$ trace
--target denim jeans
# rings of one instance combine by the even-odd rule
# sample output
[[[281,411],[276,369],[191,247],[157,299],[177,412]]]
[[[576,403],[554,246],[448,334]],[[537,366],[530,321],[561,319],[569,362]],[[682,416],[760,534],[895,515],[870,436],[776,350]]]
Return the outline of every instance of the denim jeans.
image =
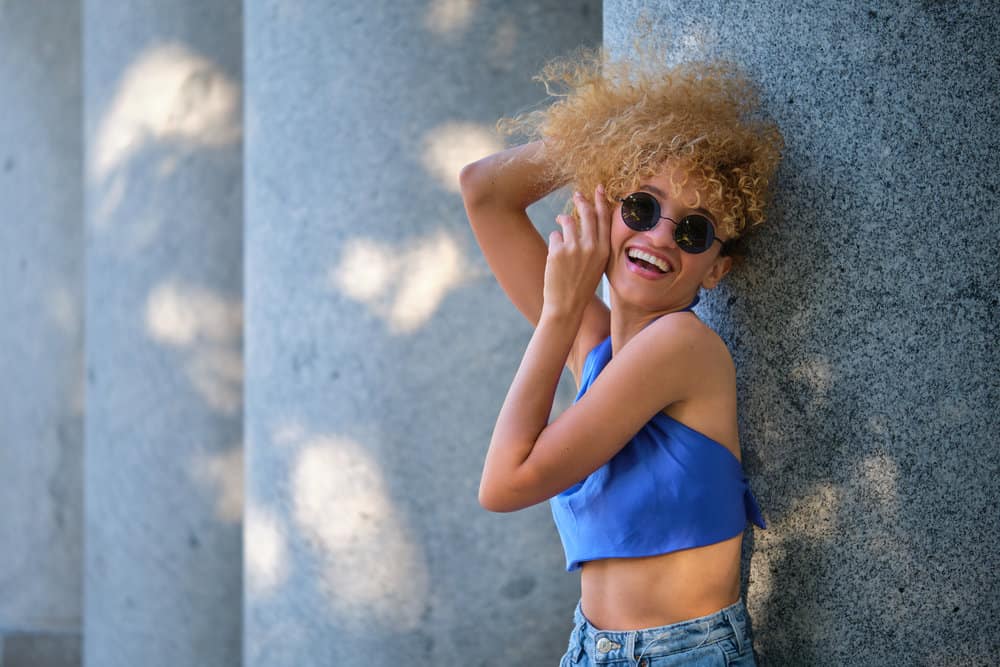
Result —
[[[560,667],[589,667],[603,665],[610,667],[732,667],[756,667],[748,624],[748,617],[744,602],[741,600],[712,614],[659,627],[630,631],[607,631],[594,628],[582,613],[581,604],[577,604],[574,614],[574,627],[570,637],[568,649],[560,663]]]

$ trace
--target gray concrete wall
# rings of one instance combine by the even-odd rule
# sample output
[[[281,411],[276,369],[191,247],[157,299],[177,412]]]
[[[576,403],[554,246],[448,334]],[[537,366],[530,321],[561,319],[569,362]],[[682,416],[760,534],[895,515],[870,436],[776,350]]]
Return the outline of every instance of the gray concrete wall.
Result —
[[[82,149],[80,136],[81,90],[79,3],[42,3],[14,0],[0,3],[0,321],[0,495],[0,662],[4,667],[68,664],[65,659],[79,658],[81,615],[83,366],[81,180]],[[54,656],[47,664],[31,656]]]
[[[242,372],[242,17],[240,1],[162,3],[95,0],[86,3],[83,24],[84,84],[86,302],[86,449],[85,664],[93,667],[178,665],[231,666],[241,662]]]
[[[499,290],[474,241],[456,187],[460,166],[500,146],[491,130],[497,118],[543,100],[544,91],[529,80],[547,58],[601,38],[598,2],[507,2],[334,3],[306,1],[251,3],[246,18],[247,515],[245,541],[245,663],[254,666],[308,665],[555,664],[565,648],[578,589],[576,577],[565,573],[559,543],[546,504],[515,515],[490,515],[478,506],[476,490],[492,425],[532,330]],[[554,206],[544,205],[539,225],[553,228]],[[562,407],[573,399],[563,388]]]
[[[655,34],[667,36],[678,59],[723,54],[738,60],[761,82],[767,107],[785,132],[788,154],[780,172],[773,222],[751,244],[749,262],[700,308],[736,353],[741,397],[744,462],[770,527],[754,531],[747,594],[761,665],[983,665],[1000,663],[1000,643],[981,631],[1000,615],[997,427],[998,419],[998,224],[1000,21],[995,3],[874,2],[737,3],[608,0],[604,5],[605,43],[622,54],[636,33],[634,17],[646,11]]]

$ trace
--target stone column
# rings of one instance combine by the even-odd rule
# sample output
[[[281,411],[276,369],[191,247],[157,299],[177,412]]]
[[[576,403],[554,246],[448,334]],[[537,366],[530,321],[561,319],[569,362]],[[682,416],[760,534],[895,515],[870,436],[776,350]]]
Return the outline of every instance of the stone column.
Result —
[[[746,593],[761,665],[997,664],[1000,644],[982,638],[982,620],[1000,617],[997,499],[998,312],[997,231],[1000,105],[1000,18],[993,2],[941,3],[738,3],[607,0],[605,7],[605,44],[623,55],[638,31],[633,19],[644,12],[679,60],[717,54],[737,60],[760,82],[767,108],[784,130],[788,151],[778,179],[773,219],[751,244],[749,260],[699,310],[726,339],[736,358],[740,390],[744,463],[770,526],[754,532]]]
[[[0,509],[0,665],[7,667],[59,667],[79,664],[81,612],[83,406],[82,237],[81,142],[79,128],[81,112],[80,11],[79,2],[48,3],[15,0],[0,3],[0,254]]]
[[[241,660],[242,358],[242,224],[241,2],[90,1],[84,7],[86,304],[86,449],[85,664],[95,667],[233,666]]]
[[[245,659],[248,666],[491,664],[554,664],[565,647],[578,590],[576,577],[567,574],[547,505],[514,515],[491,515],[477,505],[478,479],[492,427],[531,331],[491,277],[465,218],[456,180],[461,165],[501,146],[492,129],[497,118],[542,101],[545,92],[529,80],[546,59],[601,38],[598,3],[526,2],[438,0],[422,3],[335,3],[306,1],[251,3],[246,17],[247,141],[247,525],[245,543]],[[557,206],[546,206],[538,223],[550,230]]]

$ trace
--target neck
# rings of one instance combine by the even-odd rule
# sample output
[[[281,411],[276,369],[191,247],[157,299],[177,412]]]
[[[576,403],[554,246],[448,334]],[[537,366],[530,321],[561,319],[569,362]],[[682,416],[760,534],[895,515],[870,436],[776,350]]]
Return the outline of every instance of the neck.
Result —
[[[612,356],[616,354],[637,334],[656,319],[667,314],[687,310],[698,302],[699,298],[697,294],[682,304],[675,305],[662,310],[652,311],[640,308],[634,304],[623,301],[612,288],[610,294]]]

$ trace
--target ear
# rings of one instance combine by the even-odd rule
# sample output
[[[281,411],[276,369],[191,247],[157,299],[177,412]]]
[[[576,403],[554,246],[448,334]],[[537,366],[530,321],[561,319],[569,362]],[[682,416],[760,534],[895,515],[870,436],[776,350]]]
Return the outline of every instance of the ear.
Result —
[[[720,255],[716,257],[712,266],[702,282],[702,287],[706,289],[712,289],[717,286],[724,276],[728,274],[732,267],[733,263],[732,257]]]

